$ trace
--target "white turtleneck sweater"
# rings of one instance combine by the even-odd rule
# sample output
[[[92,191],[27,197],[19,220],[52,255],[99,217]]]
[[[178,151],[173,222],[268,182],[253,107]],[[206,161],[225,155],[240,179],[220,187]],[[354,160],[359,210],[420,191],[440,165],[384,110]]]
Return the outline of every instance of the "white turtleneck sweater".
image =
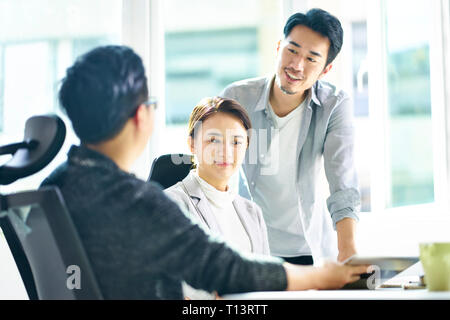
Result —
[[[221,236],[231,245],[241,251],[247,252],[251,252],[251,246],[250,239],[237,213],[233,204],[233,201],[237,195],[237,190],[229,187],[227,191],[220,191],[199,177],[197,170],[191,170],[189,174],[194,176],[196,180],[199,184],[202,191],[209,202],[212,212],[216,218],[221,232]],[[215,294],[193,288],[186,283],[182,281],[183,293],[187,297],[194,300],[206,300],[215,299]]]
[[[251,244],[250,239],[245,229],[233,204],[233,201],[237,195],[237,191],[229,187],[227,191],[222,191],[218,190],[203,179],[199,177],[197,170],[192,170],[190,174],[193,174],[199,185],[209,202],[213,213],[216,218],[223,237],[225,240],[240,250],[246,252],[251,252]]]

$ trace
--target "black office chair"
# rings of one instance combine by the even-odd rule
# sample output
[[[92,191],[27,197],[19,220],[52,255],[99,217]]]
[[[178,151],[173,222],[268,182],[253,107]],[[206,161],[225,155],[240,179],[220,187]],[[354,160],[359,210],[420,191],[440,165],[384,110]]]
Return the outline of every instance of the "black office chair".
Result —
[[[58,189],[55,186],[34,191],[28,191],[5,195],[0,195],[0,226],[4,234],[21,276],[30,299],[102,299],[101,293],[78,235]],[[63,121],[55,116],[37,116],[29,119],[26,124],[25,137],[23,142],[0,147],[0,154],[12,154],[13,158],[0,167],[0,184],[8,184],[28,175],[35,173],[47,165],[56,155],[64,142],[66,130]]]
[[[152,164],[148,181],[153,181],[159,183],[164,189],[169,187],[184,179],[188,175],[190,170],[193,168],[192,159],[192,155],[184,154],[167,154],[158,157],[154,160]]]

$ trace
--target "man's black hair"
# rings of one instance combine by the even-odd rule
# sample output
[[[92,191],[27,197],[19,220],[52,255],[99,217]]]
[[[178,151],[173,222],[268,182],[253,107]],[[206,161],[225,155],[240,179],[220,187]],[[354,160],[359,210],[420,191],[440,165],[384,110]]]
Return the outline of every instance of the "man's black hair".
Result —
[[[332,62],[340,51],[343,43],[343,31],[340,23],[338,19],[324,10],[315,8],[310,10],[306,14],[300,13],[296,13],[289,17],[284,28],[284,35],[286,39],[294,27],[298,25],[303,25],[324,36],[329,39],[330,45],[327,57],[326,65]]]
[[[95,48],[78,58],[72,67],[67,70],[66,76],[63,80],[59,93],[59,100],[71,121],[74,130],[82,143],[98,143],[110,139],[120,132],[126,122],[134,113],[139,105],[147,100],[148,96],[147,80],[142,60],[132,49],[124,46],[117,46],[110,45]]]

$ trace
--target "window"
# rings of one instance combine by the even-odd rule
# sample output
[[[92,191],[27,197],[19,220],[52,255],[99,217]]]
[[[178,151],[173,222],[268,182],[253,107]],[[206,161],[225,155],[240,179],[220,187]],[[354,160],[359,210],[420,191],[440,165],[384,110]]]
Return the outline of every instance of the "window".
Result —
[[[447,191],[444,183],[436,183],[436,179],[447,174],[440,171],[446,165],[436,165],[444,161],[445,147],[436,129],[445,125],[443,117],[439,118],[432,114],[443,114],[444,105],[433,96],[443,94],[437,90],[433,91],[431,83],[439,84],[442,73],[435,61],[439,61],[439,43],[434,39],[442,36],[442,26],[435,21],[436,13],[440,13],[439,0],[431,5],[429,1],[422,0],[376,1],[369,0],[359,1],[348,0],[339,2],[327,0],[313,1],[294,0],[290,2],[293,8],[300,8],[304,11],[314,7],[320,7],[337,16],[341,21],[344,31],[344,44],[330,75],[324,79],[338,85],[351,95],[354,103],[355,129],[355,154],[362,199],[362,211],[382,211],[393,208],[433,203],[437,202],[436,193],[443,194]]]
[[[59,109],[57,98],[58,84],[64,75],[66,70],[78,56],[99,45],[119,43],[122,27],[121,22],[122,0],[68,1],[25,1],[5,0],[0,3],[0,73],[0,143],[5,144],[22,140],[25,120],[34,115],[55,112],[66,119]],[[70,145],[79,142],[71,129],[69,121],[65,121],[68,130],[65,145],[54,161],[42,171],[28,178],[22,179],[8,186],[2,186],[2,192],[12,190],[36,188],[43,178],[53,170],[55,166],[65,160],[66,153]]]
[[[392,207],[429,203],[434,201],[433,142],[432,117],[430,79],[430,40],[432,32],[432,13],[429,1],[423,0],[416,0],[412,6],[409,1],[385,1],[387,30],[386,37],[388,104],[388,112],[389,120],[387,124],[388,132],[387,150],[390,172],[390,191],[386,205]]]
[[[166,122],[170,124],[186,124],[193,108],[202,97],[217,95],[229,84],[234,81],[257,76],[259,71],[258,64],[259,56],[257,38],[257,27],[216,30],[205,30],[186,32],[166,32]]]
[[[351,51],[352,89],[349,93],[352,97],[354,105],[355,129],[355,141],[356,139],[355,153],[361,196],[361,211],[371,211],[370,167],[368,165],[367,157],[371,154],[368,149],[367,139],[371,132],[367,129],[370,121],[369,114],[368,70],[367,59],[367,33],[366,8],[364,7],[360,11],[357,17],[348,22],[349,31],[349,35],[346,40],[351,42]]]
[[[166,124],[164,137],[165,141],[158,153],[189,153],[187,145],[187,125],[190,114],[195,105],[204,97],[218,95],[226,86],[234,81],[260,76],[273,71],[275,60],[276,44],[282,34],[281,3],[276,0],[264,1],[264,4],[256,0],[239,1],[235,0],[224,2],[204,0],[195,0],[188,3],[184,1],[164,1],[165,55],[166,76],[165,105],[165,120]]]

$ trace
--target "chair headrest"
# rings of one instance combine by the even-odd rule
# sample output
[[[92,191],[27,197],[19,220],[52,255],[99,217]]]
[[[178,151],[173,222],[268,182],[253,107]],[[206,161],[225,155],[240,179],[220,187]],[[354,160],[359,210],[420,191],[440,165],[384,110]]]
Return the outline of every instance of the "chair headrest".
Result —
[[[155,159],[153,163],[150,171],[150,175],[147,181],[153,181],[159,183],[164,189],[169,187],[184,179],[189,173],[192,168],[192,155],[184,154],[167,154],[159,157]]]
[[[28,119],[25,126],[25,130],[23,142],[1,147],[2,152],[0,154],[13,154],[12,158],[0,167],[0,185],[9,184],[19,179],[33,174],[44,168],[49,163],[50,163],[60,150],[64,142],[66,134],[66,128],[64,122],[56,115],[44,115],[39,116],[34,116]]]

